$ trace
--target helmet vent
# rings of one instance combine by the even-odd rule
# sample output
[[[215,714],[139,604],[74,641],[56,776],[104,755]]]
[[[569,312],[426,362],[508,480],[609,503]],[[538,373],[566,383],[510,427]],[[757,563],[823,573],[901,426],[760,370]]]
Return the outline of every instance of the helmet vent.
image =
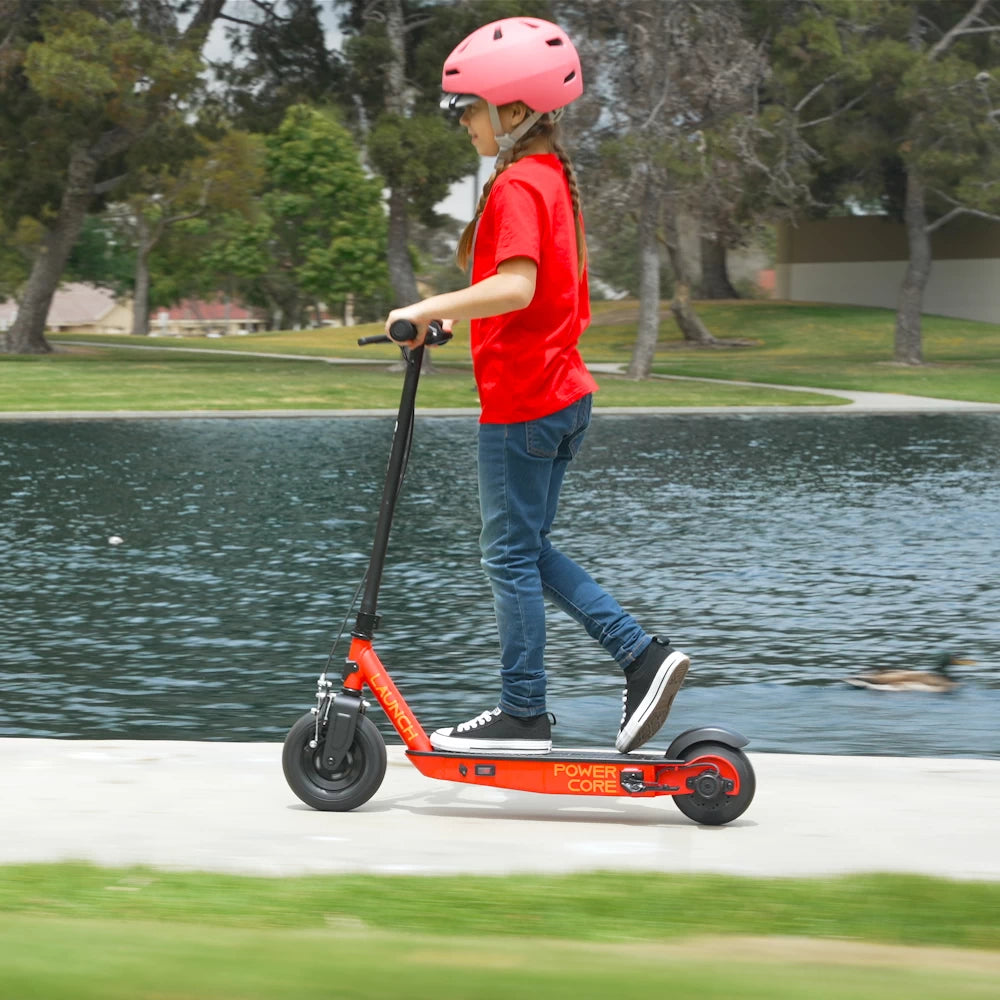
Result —
[[[572,81],[576,76],[576,71],[574,70],[569,73],[564,79],[564,84]]]
[[[557,37],[553,38],[547,39],[546,44],[550,46],[563,46],[563,40]]]
[[[493,34],[493,40],[498,40],[502,39],[503,35],[502,29],[496,28]]]
[[[458,75],[460,71],[457,69],[451,68],[453,69],[445,69],[445,76],[451,76]]]

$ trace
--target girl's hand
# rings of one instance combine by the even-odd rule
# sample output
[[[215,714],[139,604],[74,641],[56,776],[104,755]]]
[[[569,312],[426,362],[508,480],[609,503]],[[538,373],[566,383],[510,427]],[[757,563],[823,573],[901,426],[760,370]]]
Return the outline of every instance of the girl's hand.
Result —
[[[427,332],[430,318],[424,316],[419,304],[392,310],[388,315],[385,324],[385,332],[388,336],[391,325],[398,320],[405,320],[416,326],[417,334],[416,339],[406,342],[404,346],[411,349],[421,346],[424,342]]]
[[[385,331],[387,335],[393,322],[400,319],[413,323],[417,329],[417,336],[414,340],[406,342],[405,346],[411,349],[422,345],[426,337],[431,319],[424,319],[424,311],[420,308],[422,304],[417,304],[391,311],[387,318],[385,325]],[[451,319],[444,319],[439,321],[443,330],[450,333],[455,321]]]

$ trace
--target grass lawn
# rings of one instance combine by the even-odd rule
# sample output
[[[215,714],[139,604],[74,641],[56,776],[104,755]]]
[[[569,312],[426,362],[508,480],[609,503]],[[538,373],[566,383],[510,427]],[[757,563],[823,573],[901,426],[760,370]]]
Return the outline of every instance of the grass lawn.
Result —
[[[521,997],[649,997],[651,988],[700,998],[893,998],[916,1000],[994,997],[1000,988],[1000,886],[903,876],[861,876],[813,881],[604,873],[551,877],[322,877],[270,879],[63,864],[0,867],[0,976],[5,996],[51,1000],[200,1000],[210,998],[279,1000],[309,993],[330,997],[499,998]]]
[[[73,347],[66,353],[12,360],[0,354],[0,411],[117,410],[365,409],[398,407],[402,373],[389,370],[389,364],[361,366],[240,356],[238,351],[213,356],[167,349],[142,351],[116,346],[101,348]],[[803,405],[832,402],[828,396],[696,382],[635,381],[601,374],[599,400],[603,406]],[[435,373],[421,380],[418,402],[421,407],[478,408],[478,398],[470,366],[437,364]]]
[[[357,337],[378,331],[375,324],[362,327],[261,334],[221,339],[161,339],[59,335],[59,353],[42,357],[0,356],[0,410],[286,409],[393,408],[398,401],[400,375],[386,365],[399,356],[394,345],[356,346]],[[742,342],[743,346],[694,348],[682,343],[666,311],[654,367],[656,374],[914,394],[1000,403],[1000,325],[936,317],[924,317],[925,366],[902,366],[891,363],[894,313],[879,309],[766,302],[701,303],[699,312],[716,337]],[[647,406],[806,405],[831,402],[829,397],[770,389],[660,379],[638,382],[600,373],[597,406]],[[419,403],[424,407],[473,407],[477,405],[468,357],[467,325],[459,324],[453,344],[435,349],[436,374],[421,383]],[[580,346],[587,362],[628,363],[635,335],[636,304],[595,302],[594,319]],[[373,365],[336,365],[290,360],[287,356],[369,359]],[[279,354],[285,358],[247,357],[248,352]],[[196,348],[216,353],[198,355],[177,348]]]

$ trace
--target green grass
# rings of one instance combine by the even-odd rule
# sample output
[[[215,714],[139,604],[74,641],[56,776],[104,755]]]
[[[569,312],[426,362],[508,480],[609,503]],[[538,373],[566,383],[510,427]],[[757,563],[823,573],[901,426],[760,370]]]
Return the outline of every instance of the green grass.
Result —
[[[139,923],[43,921],[27,919],[11,925],[0,920],[0,939],[9,957],[0,961],[6,996],[23,1000],[296,1000],[306,997],[435,1000],[458,998],[477,1000],[615,998],[643,1000],[662,995],[710,1000],[855,1000],[861,996],[887,1000],[984,1000],[997,996],[1000,964],[961,954],[908,950],[885,953],[882,949],[801,948],[799,942],[743,942],[735,951],[719,940],[676,946],[594,946],[540,939],[469,938],[460,933],[447,939],[398,934],[368,933],[322,925],[313,930],[260,931]]]
[[[205,409],[295,409],[394,408],[398,400],[400,376],[386,364],[398,358],[398,350],[389,344],[358,348],[356,337],[378,331],[376,326],[261,334],[210,340],[203,338],[161,339],[59,335],[59,353],[41,357],[0,356],[0,411]],[[1000,325],[937,317],[923,318],[925,366],[902,366],[891,363],[894,313],[880,309],[767,302],[700,303],[699,313],[716,336],[741,345],[698,349],[683,342],[666,312],[653,372],[663,375],[901,393],[1000,403]],[[811,405],[831,402],[830,397],[763,388],[658,379],[639,382],[600,373],[597,406],[736,406]],[[424,407],[475,407],[477,403],[469,364],[467,324],[459,324],[453,344],[434,350],[437,372],[421,384],[419,404]],[[586,361],[628,363],[635,338],[637,307],[627,303],[595,303],[594,321],[580,344]],[[313,361],[249,357],[248,352],[371,360],[372,366],[327,365]],[[208,349],[216,354],[194,354],[177,348]],[[108,346],[86,347],[84,341]]]
[[[138,351],[118,345],[99,348],[79,348],[40,357],[0,357],[0,411],[231,410],[343,409],[396,408],[403,375],[390,369],[391,354],[381,366],[342,365],[241,356],[237,349],[221,355],[203,355],[168,349]],[[751,406],[829,404],[838,400],[816,394],[739,386],[720,386],[698,382],[634,381],[602,373],[599,406]],[[422,408],[475,408],[479,405],[470,366],[436,363],[434,374],[422,379],[418,401]]]
[[[898,365],[892,362],[894,312],[860,307],[758,302],[705,304],[701,312],[717,336],[752,340],[760,346],[718,350],[688,348],[675,338],[661,343],[653,371],[678,375],[770,382],[780,384],[910,394],[984,402],[1000,402],[1000,324],[989,324],[944,317],[923,317],[924,366]],[[618,337],[625,331],[612,325]]]
[[[248,929],[311,929],[320,920],[371,930],[450,936],[458,913],[464,935],[538,935],[553,939],[619,942],[664,942],[680,936],[726,934],[793,935],[912,945],[920,944],[1000,950],[1000,883],[965,883],[920,876],[872,875],[824,879],[765,879],[724,876],[655,875],[630,873],[491,877],[345,876],[262,878],[217,874],[168,872],[151,869],[107,869],[75,864],[0,866],[0,914],[80,920],[162,921]]]
[[[11,998],[102,1000],[300,997],[307,993],[339,997],[546,997],[647,996],[654,986],[680,997],[845,998],[863,996],[912,1000],[996,996],[1000,981],[1000,885],[883,875],[807,880],[607,873],[499,878],[330,876],[276,879],[61,864],[0,867],[0,981]]]

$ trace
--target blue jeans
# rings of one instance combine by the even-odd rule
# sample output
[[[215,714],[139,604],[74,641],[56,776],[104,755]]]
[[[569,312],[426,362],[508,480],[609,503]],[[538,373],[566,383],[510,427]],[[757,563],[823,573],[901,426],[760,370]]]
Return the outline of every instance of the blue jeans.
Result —
[[[482,563],[493,590],[501,650],[501,710],[520,717],[539,715],[546,710],[546,676],[543,661],[546,634],[544,598],[549,599],[583,626],[623,668],[643,653],[652,639],[622,607],[579,566],[552,546],[549,537],[566,468],[581,446],[591,415],[591,395],[587,395],[564,409],[540,419],[518,424],[480,424],[478,459],[482,530],[480,539]]]

